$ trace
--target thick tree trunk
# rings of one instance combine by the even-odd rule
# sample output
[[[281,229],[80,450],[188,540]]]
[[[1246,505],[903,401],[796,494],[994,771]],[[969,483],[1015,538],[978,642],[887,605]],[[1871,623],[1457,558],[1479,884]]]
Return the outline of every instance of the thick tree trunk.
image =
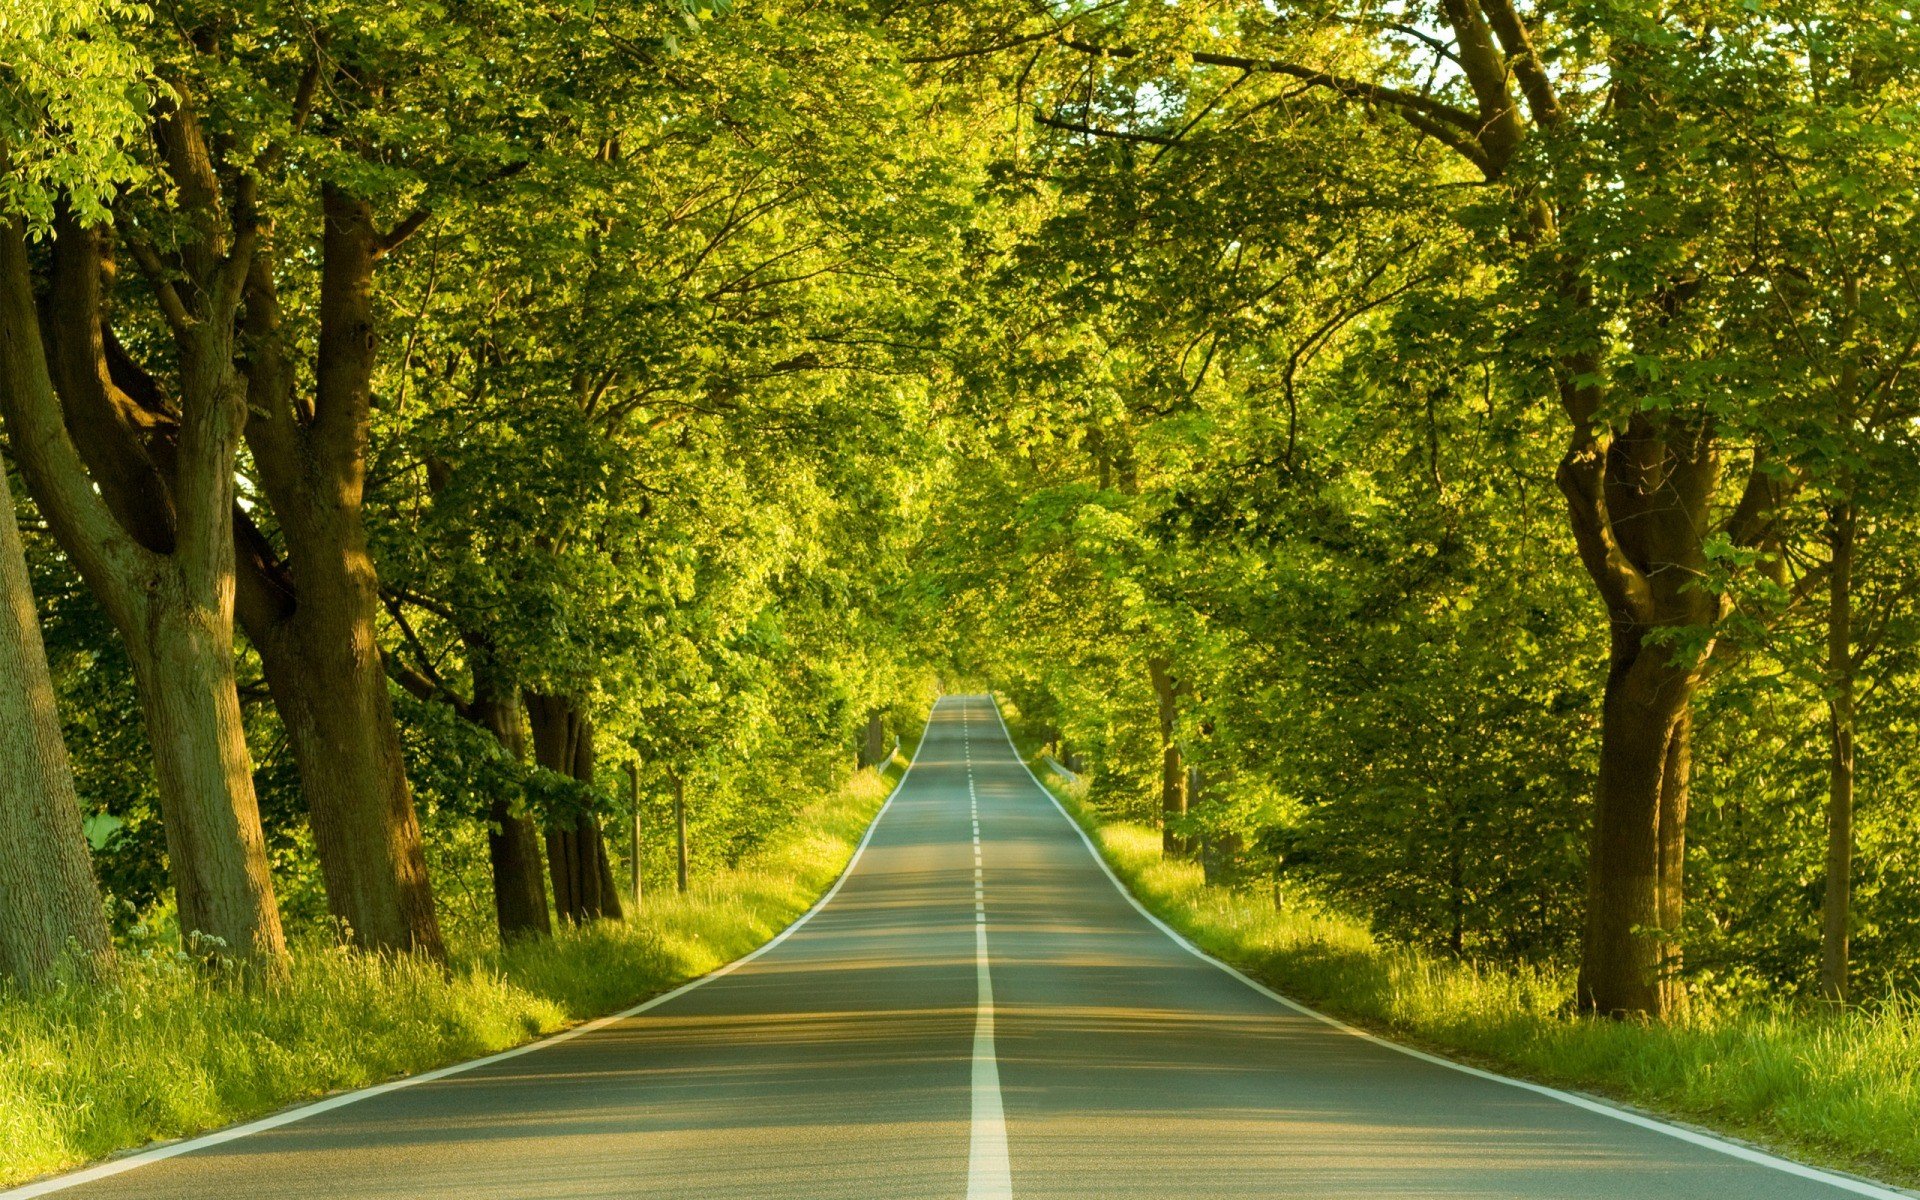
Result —
[[[1837,505],[1829,520],[1830,562],[1827,660],[1830,757],[1825,882],[1822,909],[1820,991],[1823,998],[1844,1004],[1849,990],[1851,879],[1854,843],[1853,822],[1855,777],[1854,734],[1856,675],[1853,658],[1852,593],[1857,517],[1851,501]]]
[[[155,760],[159,796],[182,933],[194,950],[196,937],[215,938],[228,955],[274,961],[285,954],[285,943],[269,873],[234,671],[231,626],[218,615],[177,596],[154,594],[148,612],[149,645],[129,647]]]
[[[1658,826],[1660,905],[1660,927],[1668,941],[1662,952],[1667,966],[1661,977],[1662,1013],[1674,1015],[1686,1009],[1687,992],[1678,974],[1683,962],[1679,941],[1684,919],[1686,834],[1691,786],[1691,740],[1694,718],[1690,690],[1687,705],[1678,712],[1668,742],[1667,756],[1661,779],[1661,805]]]
[[[508,801],[496,797],[489,805],[489,859],[493,878],[497,926],[503,943],[526,937],[548,937],[553,930],[545,891],[538,832],[531,818],[514,814]]]
[[[1686,1003],[1679,971],[1693,702],[1713,647],[1722,599],[1701,583],[1712,575],[1705,546],[1720,474],[1720,453],[1711,421],[1679,414],[1642,413],[1617,430],[1596,419],[1606,395],[1594,382],[1603,366],[1577,356],[1563,364],[1562,399],[1576,427],[1557,475],[1581,558],[1606,608],[1611,627],[1610,660],[1602,711],[1600,764],[1596,783],[1586,917],[1576,999],[1584,1009],[1607,1015],[1668,1016]],[[1779,489],[1758,463],[1726,527],[1736,544],[1762,545]]]
[[[336,608],[323,602],[313,573],[305,576],[300,603],[290,618],[254,641],[297,764],[331,912],[355,946],[369,950],[423,953],[437,957],[444,953],[417,819],[372,623],[360,604]]]
[[[1182,689],[1170,674],[1168,661],[1156,657],[1149,660],[1149,671],[1157,702],[1161,761],[1161,813],[1163,832],[1163,853],[1170,856],[1187,853],[1187,839],[1177,832],[1177,825],[1185,817],[1188,807],[1186,776],[1180,747],[1176,738],[1178,699]]]
[[[46,984],[69,964],[85,975],[98,975],[112,960],[112,948],[82,829],[80,809],[55,706],[55,698],[5,471],[0,467],[0,976],[28,989]]]
[[[262,259],[248,278],[246,330],[250,353],[251,418],[246,429],[259,476],[284,540],[285,562],[278,562],[262,539],[255,539],[241,617],[261,657],[273,698],[287,727],[308,808],[331,910],[362,949],[444,954],[421,838],[376,635],[380,605],[377,573],[368,548],[363,505],[376,342],[371,279],[382,248],[367,204],[331,187],[323,190],[324,227],[315,398],[309,415],[300,416],[270,260]]]
[[[595,888],[597,901],[593,916],[621,920],[624,914],[620,892],[616,883],[600,820],[596,813],[588,811],[581,814],[579,835],[590,847],[591,860],[596,872]],[[583,710],[579,717],[579,732],[575,746],[574,779],[591,788],[595,780],[597,756],[593,722]]]
[[[553,891],[554,910],[560,920],[576,924],[581,923],[583,901],[579,894],[578,881],[579,877],[577,835],[572,822],[549,824],[544,832],[549,880]]]
[[[245,405],[232,363],[230,284],[247,260],[243,242],[225,255],[219,236],[183,252],[182,268],[203,285],[197,294],[210,311],[189,311],[170,282],[165,283],[182,400],[168,465],[174,503],[170,544],[163,550],[143,544],[92,477],[102,461],[86,458],[66,426],[65,409],[54,388],[33,297],[23,229],[16,221],[0,235],[0,390],[17,458],[42,513],[127,644],[148,725],[181,927],[191,947],[242,958],[276,971],[284,964],[285,945],[268,870],[234,673],[233,616],[235,577],[233,526],[235,457]],[[92,345],[99,312],[84,306],[61,314],[49,340],[57,346]],[[194,170],[200,147],[183,115],[177,170]]]
[[[289,569],[271,571],[272,552],[248,523],[240,522],[247,562],[230,599],[256,645],[300,771],[330,906],[357,944],[371,949],[441,951],[417,825],[373,632],[377,597],[360,521],[358,465],[316,453],[323,446],[354,443],[352,430],[286,429],[257,446],[256,462],[289,547]],[[148,550],[174,552],[173,526],[186,501],[175,495],[189,431],[155,380],[107,339],[102,324],[100,235],[68,226],[55,256],[50,305],[63,319],[51,338],[66,415],[95,477],[112,480],[101,492],[120,521]],[[292,386],[273,338],[279,322],[265,260],[251,263],[247,333],[254,346],[248,381],[253,401]],[[364,286],[357,301],[323,319],[322,342],[338,360],[341,344],[369,346]],[[208,378],[232,377],[231,343],[221,338],[204,369]],[[341,294],[340,271],[330,259],[328,285]]]
[[[592,820],[591,833],[598,846],[597,859],[600,875],[601,915],[609,919],[619,920],[625,917],[625,905],[614,871],[610,853],[605,843],[604,832],[597,820]]]
[[[1690,769],[1691,702],[1697,681],[1688,669],[1672,662],[1669,647],[1643,645],[1647,630],[1630,628],[1616,631],[1616,661],[1607,683],[1590,853],[1587,917],[1577,992],[1582,1008],[1606,1015],[1666,1015],[1683,1003],[1678,936],[1683,896],[1684,833]]]
[[[865,732],[863,761],[862,766],[875,767],[882,765],[887,753],[887,745],[885,739],[884,715],[881,710],[874,710],[868,717]]]

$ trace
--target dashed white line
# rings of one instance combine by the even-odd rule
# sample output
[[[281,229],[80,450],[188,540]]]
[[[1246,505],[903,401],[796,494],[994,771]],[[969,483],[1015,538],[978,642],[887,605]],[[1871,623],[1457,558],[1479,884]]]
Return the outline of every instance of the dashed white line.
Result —
[[[963,730],[972,834],[974,879],[977,1004],[971,1080],[971,1119],[967,1200],[1011,1200],[1012,1192],[1003,1102],[1000,1087],[995,1044],[995,1018],[984,897],[984,878],[978,804],[972,771],[969,730],[963,708]]]

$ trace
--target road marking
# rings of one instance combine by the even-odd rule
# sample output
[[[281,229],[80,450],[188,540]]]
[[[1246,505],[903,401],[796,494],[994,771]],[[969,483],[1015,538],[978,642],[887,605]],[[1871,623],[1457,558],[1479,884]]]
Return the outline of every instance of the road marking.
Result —
[[[970,736],[963,709],[963,727],[974,863],[974,908],[977,994],[976,1023],[972,1055],[970,1132],[967,1200],[1011,1200],[1010,1166],[995,1044],[995,1021],[984,891],[984,879],[977,796],[972,770]]]
[[[1743,1161],[1832,1186],[1841,1191],[1882,1200],[1913,1200],[1917,1193],[1894,1189],[1868,1180],[1852,1178],[1789,1160],[1709,1134],[1682,1127],[1593,1098],[1465,1065],[1379,1037],[1288,998],[1202,950],[1146,908],[1114,872],[1092,840],[1021,757],[995,701],[994,710],[1011,755],[1076,834],[1110,882],[1139,914],[1186,952],[1228,974],[1251,989],[1289,1009],[1356,1038],[1427,1063],[1496,1083],[1517,1088]]]
[[[203,1149],[222,1145],[382,1095],[457,1075],[567,1042],[655,1008],[729,974],[761,957],[788,939],[835,898],[860,861],[881,822],[904,787],[926,743],[925,729],[904,773],[873,818],[838,877],[814,905],[759,948],[696,979],[616,1013],[501,1052],[338,1095],[204,1135],[137,1152],[67,1174],[0,1191],[0,1200],[29,1200],[129,1172],[143,1166]],[[933,724],[930,712],[927,729]]]

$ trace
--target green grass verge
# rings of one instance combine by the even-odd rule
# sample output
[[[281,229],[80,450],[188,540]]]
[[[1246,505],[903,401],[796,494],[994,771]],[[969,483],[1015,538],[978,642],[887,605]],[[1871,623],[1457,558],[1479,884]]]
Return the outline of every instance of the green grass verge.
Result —
[[[1307,898],[1276,910],[1271,894],[1207,885],[1197,864],[1161,857],[1159,831],[1138,824],[1105,820],[1084,802],[1085,784],[1071,785],[1036,763],[1036,772],[1095,841],[1112,868],[1144,905],[1203,949],[1293,998],[1400,1041],[1513,1075],[1608,1097],[1757,1142],[1794,1157],[1911,1186],[1920,1183],[1920,1001],[1910,996],[1838,1012],[1778,1007],[1696,1007],[1683,1020],[1662,1024],[1598,1020],[1569,1014],[1572,980],[1558,974],[1485,967],[1381,942],[1361,922]]]
[[[898,761],[883,776],[861,771],[838,793],[811,806],[791,831],[745,865],[697,882],[688,895],[651,891],[639,919],[562,932],[550,941],[455,952],[448,967],[313,948],[296,954],[290,980],[271,989],[250,988],[163,958],[127,963],[111,986],[72,986],[36,998],[0,994],[0,1186],[79,1165],[123,1149],[232,1124],[302,1100],[493,1053],[631,1004],[713,969],[762,945],[810,906],[838,875],[902,768]]]

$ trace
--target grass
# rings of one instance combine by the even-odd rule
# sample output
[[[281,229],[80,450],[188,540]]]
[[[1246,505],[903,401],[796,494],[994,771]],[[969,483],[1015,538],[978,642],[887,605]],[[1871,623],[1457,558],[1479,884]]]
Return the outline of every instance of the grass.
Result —
[[[1040,772],[1070,813],[1087,829],[1114,870],[1146,906],[1201,947],[1297,1000],[1403,1042],[1521,1077],[1605,1096],[1758,1142],[1794,1157],[1909,1185],[1920,1184],[1920,997],[1893,998],[1840,1012],[1783,1005],[1696,1006],[1684,1019],[1664,1024],[1599,1020],[1570,1014],[1572,979],[1556,973],[1481,966],[1378,941],[1362,922],[1308,899],[1276,911],[1271,894],[1207,885],[1197,864],[1161,857],[1159,831],[1138,824],[1104,820],[1084,802],[1085,788]]]
[[[626,1006],[711,970],[760,946],[809,907],[837,876],[900,770],[896,764],[884,779],[863,770],[840,792],[811,806],[790,833],[738,868],[698,881],[687,896],[650,891],[641,918],[562,932],[550,941],[455,951],[448,965],[368,957],[316,946],[297,952],[289,981],[266,990],[215,977],[164,956],[128,962],[110,985],[75,985],[35,997],[0,994],[0,1186],[80,1165],[126,1148],[224,1126],[306,1099],[496,1052]]]

